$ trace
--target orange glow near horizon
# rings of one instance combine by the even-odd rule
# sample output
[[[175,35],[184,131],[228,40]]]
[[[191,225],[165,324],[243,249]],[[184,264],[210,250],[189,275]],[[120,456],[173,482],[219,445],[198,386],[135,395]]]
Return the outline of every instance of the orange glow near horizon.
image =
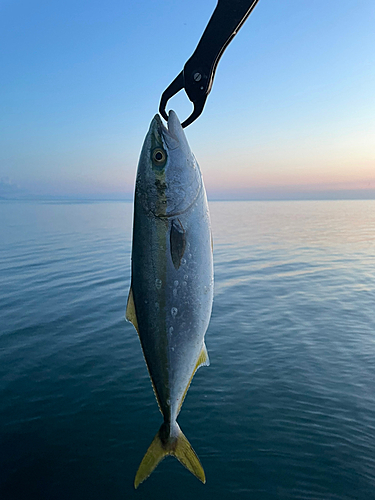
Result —
[[[273,188],[284,189],[300,189],[302,188],[311,190],[332,189],[375,189],[375,168],[364,168],[351,171],[345,168],[341,169],[307,169],[306,173],[301,169],[290,168],[280,171],[272,172],[271,169],[249,167],[248,170],[241,168],[228,172],[222,169],[215,171],[211,170],[204,174],[205,183],[208,189],[213,190],[224,190],[265,189]]]

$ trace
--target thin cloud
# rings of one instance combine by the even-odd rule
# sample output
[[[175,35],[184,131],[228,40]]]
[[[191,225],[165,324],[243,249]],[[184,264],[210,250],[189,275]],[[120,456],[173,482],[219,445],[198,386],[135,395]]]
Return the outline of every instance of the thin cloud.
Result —
[[[0,198],[6,198],[4,199],[18,197],[23,194],[23,193],[20,187],[17,183],[13,182],[11,178],[9,176],[5,176],[0,178]]]

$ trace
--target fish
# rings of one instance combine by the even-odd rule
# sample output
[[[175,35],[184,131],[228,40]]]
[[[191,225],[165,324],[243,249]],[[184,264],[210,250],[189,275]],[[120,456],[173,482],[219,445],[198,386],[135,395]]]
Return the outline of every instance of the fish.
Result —
[[[212,233],[206,193],[200,168],[191,150],[180,122],[175,112],[170,110],[166,128],[158,114],[152,120],[141,151],[135,185],[131,272],[131,284],[127,304],[126,317],[134,326],[138,334],[157,402],[163,417],[163,422],[140,464],[134,480],[135,489],[149,476],[163,458],[169,455],[176,457],[184,466],[202,482],[206,482],[205,473],[198,457],[177,423],[177,418],[194,374],[199,367],[210,365],[204,338],[211,316],[214,286]]]

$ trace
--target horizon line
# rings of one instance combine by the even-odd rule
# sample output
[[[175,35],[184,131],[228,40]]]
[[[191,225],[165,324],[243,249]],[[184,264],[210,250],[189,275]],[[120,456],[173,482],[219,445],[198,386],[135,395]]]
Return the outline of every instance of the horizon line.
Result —
[[[287,196],[234,196],[229,195],[225,196],[221,195],[207,196],[209,202],[224,202],[257,201],[340,201],[361,200],[366,201],[375,200],[375,192],[367,194],[349,193],[322,193],[296,194]],[[134,202],[134,196],[127,195],[125,196],[108,196],[86,195],[30,195],[22,197],[8,197],[0,196],[0,202],[21,202],[23,201],[58,202]]]

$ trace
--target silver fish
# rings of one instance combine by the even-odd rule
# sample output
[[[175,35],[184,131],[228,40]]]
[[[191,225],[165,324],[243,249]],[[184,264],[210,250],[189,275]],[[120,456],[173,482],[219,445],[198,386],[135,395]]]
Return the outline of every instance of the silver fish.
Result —
[[[126,317],[137,330],[157,401],[164,421],[141,462],[135,478],[135,488],[146,479],[165,456],[173,455],[189,470],[204,483],[205,475],[199,459],[178,425],[176,420],[195,371],[202,365],[210,365],[204,339],[211,315],[213,296],[213,267],[212,240],[207,199],[200,168],[190,148],[178,118],[174,112],[170,110],[167,130],[158,114],[153,118],[140,155],[135,188],[132,258],[132,276],[127,308]]]

